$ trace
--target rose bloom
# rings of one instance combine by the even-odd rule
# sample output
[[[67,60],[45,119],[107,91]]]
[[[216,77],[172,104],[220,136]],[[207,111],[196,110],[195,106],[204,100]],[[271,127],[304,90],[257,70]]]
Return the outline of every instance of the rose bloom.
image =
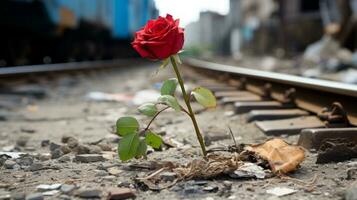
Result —
[[[135,33],[135,38],[132,44],[133,47],[142,57],[154,60],[160,59],[160,60],[168,58],[172,55],[176,54],[182,49],[184,42],[184,29],[179,27],[179,19],[174,20],[171,15],[167,14],[165,18],[160,16],[157,20],[149,20],[145,27]]]

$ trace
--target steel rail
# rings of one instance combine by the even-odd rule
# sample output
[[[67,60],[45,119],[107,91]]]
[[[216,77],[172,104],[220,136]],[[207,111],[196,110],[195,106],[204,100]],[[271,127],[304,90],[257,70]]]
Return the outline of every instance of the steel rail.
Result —
[[[350,96],[357,97],[357,85],[343,83],[325,80],[308,78],[291,75],[272,72],[263,71],[235,66],[228,65],[216,63],[190,58],[184,60],[184,63],[197,68],[207,69],[222,72],[232,73],[237,75],[259,79],[271,82],[276,82],[286,84],[293,86],[305,87],[306,88],[335,93]]]
[[[139,61],[140,60],[126,59],[119,59],[115,60],[93,61],[76,62],[64,63],[48,64],[30,65],[22,66],[4,67],[0,68],[0,77],[12,76],[19,75],[36,73],[55,72],[63,71],[80,70],[100,68],[109,68],[126,65],[131,64],[135,61]]]
[[[274,100],[282,100],[278,98],[276,94],[281,96],[284,94],[284,90],[291,88],[295,88],[297,92],[296,93],[295,102],[298,108],[299,107],[314,113],[320,113],[323,108],[328,107],[334,102],[340,102],[344,107],[347,112],[348,118],[353,125],[357,126],[357,85],[343,83],[325,80],[308,78],[285,74],[263,71],[235,66],[210,62],[192,58],[186,58],[183,62],[187,65],[203,72],[216,72],[212,75],[216,76],[221,75],[228,74],[231,79],[239,78],[243,77],[246,78],[249,85],[245,88],[255,93],[257,88],[262,88],[265,83],[270,83],[273,87],[272,91]]]

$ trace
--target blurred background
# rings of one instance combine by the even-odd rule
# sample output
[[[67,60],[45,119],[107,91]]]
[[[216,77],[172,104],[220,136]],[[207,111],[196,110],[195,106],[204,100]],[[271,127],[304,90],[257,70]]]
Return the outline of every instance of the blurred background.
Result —
[[[357,0],[182,0],[178,1],[172,0],[0,0],[0,7],[0,67],[23,65],[42,64],[95,60],[107,60],[121,58],[130,58],[138,56],[130,46],[134,33],[149,20],[168,13],[181,20],[181,24],[185,29],[185,55],[218,62],[265,70],[294,74],[309,77],[315,77],[341,81],[349,83],[357,83],[356,21],[357,7]]]

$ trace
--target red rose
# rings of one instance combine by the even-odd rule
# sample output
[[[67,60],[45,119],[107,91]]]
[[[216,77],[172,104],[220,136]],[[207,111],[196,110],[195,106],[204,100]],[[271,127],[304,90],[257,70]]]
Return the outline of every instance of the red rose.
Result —
[[[135,33],[135,39],[132,43],[132,45],[141,56],[145,58],[152,59],[165,59],[172,55],[176,54],[182,49],[184,42],[184,29],[179,27],[179,21],[177,18],[175,21],[171,15],[167,14],[166,18],[160,17],[155,20],[149,20],[145,27],[144,27],[139,31]]]

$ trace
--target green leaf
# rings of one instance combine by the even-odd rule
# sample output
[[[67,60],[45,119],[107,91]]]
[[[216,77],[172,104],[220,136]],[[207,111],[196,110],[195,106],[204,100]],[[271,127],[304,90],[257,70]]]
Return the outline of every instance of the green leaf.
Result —
[[[136,156],[134,157],[139,158],[143,156],[145,157],[147,152],[147,144],[145,140],[143,139],[141,140],[140,141],[137,149]]]
[[[137,132],[138,128],[139,128],[139,124],[137,120],[135,118],[131,117],[122,117],[118,119],[116,125],[117,129],[117,133],[122,136],[126,136],[125,135]]]
[[[161,95],[169,95],[173,96],[175,92],[178,82],[176,78],[171,78],[173,79],[169,79],[165,81],[164,82],[161,88]]]
[[[157,113],[157,109],[155,105],[156,104],[150,103],[146,103],[142,105],[138,108],[139,112],[147,116],[153,116]]]
[[[177,111],[180,111],[181,109],[181,108],[178,102],[175,97],[168,95],[163,95],[159,97],[158,102],[161,103],[162,103],[171,107]]]
[[[197,87],[199,88],[195,88],[192,92],[193,97],[194,96],[198,103],[207,108],[217,107],[216,106],[216,99],[212,92],[208,89],[203,87]]]
[[[150,131],[146,134],[146,135],[145,139],[146,143],[155,149],[161,148],[160,147],[162,143],[162,138],[156,134]]]
[[[137,133],[132,133],[126,135],[121,139],[119,143],[118,150],[119,156],[122,161],[126,161],[131,159],[135,157],[136,155],[139,144],[139,137]]]

